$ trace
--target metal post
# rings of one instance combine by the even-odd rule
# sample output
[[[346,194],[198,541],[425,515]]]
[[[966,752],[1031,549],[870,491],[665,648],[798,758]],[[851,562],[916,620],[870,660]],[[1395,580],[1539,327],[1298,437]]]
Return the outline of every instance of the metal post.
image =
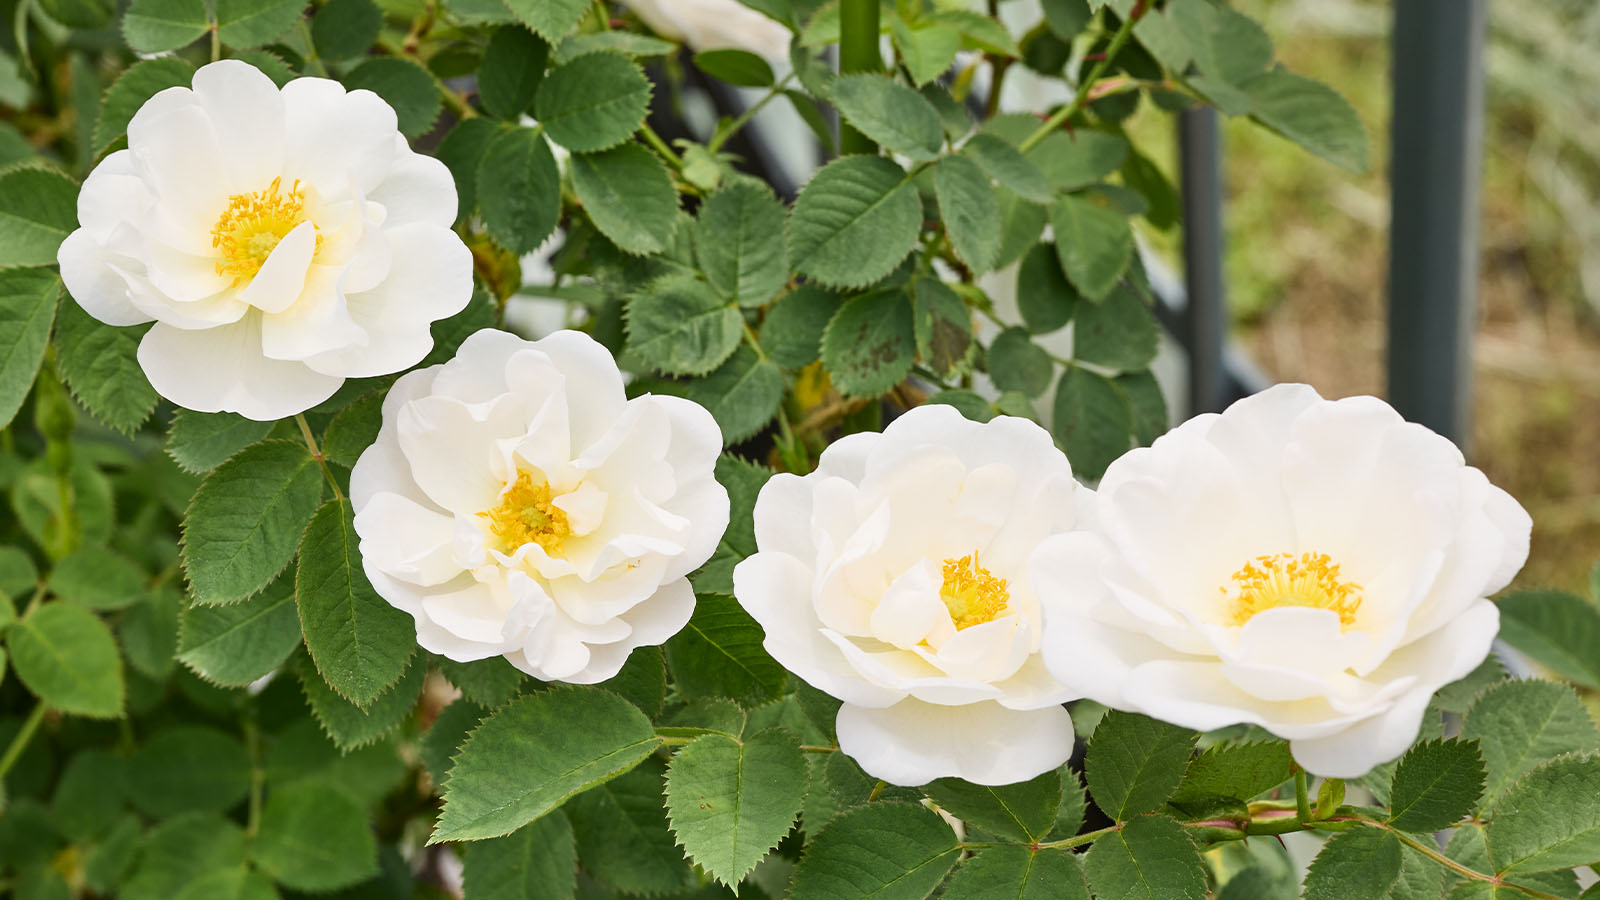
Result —
[[[1208,106],[1183,111],[1179,117],[1180,160],[1184,232],[1183,239],[1187,301],[1182,322],[1182,340],[1188,352],[1189,415],[1222,410],[1229,400],[1223,352],[1227,329],[1227,313],[1224,299],[1221,148],[1218,114]]]
[[[1476,316],[1477,246],[1483,123],[1483,56],[1488,0],[1396,0],[1393,45],[1393,100],[1389,298],[1388,394],[1392,403],[1405,418],[1423,424],[1465,446],[1470,426],[1471,346]]]

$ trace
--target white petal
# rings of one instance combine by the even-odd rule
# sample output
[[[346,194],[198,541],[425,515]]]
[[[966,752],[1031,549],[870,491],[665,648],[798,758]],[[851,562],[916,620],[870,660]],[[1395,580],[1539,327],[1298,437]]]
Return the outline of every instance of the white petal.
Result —
[[[1422,717],[1432,692],[1425,689],[1411,692],[1385,712],[1326,737],[1291,741],[1290,750],[1296,762],[1311,773],[1329,778],[1355,778],[1364,775],[1374,767],[1397,757],[1417,739]]]
[[[389,227],[416,222],[447,228],[455,221],[457,212],[457,196],[454,179],[444,164],[435,158],[415,153],[408,148],[397,152],[397,156],[385,179],[366,196],[368,200],[382,204],[387,212],[385,223]]]
[[[338,82],[322,78],[298,78],[282,88],[286,119],[285,170],[317,187],[324,194],[344,193],[340,188],[352,182],[364,193],[370,193],[380,184],[390,168],[396,152],[396,116],[394,110],[376,94],[366,90],[346,91]]]
[[[498,652],[509,650],[519,635],[517,630],[509,626],[508,620],[512,599],[509,595],[501,596],[488,584],[475,583],[461,590],[442,593],[425,594],[422,605],[429,619],[461,640],[493,647]]]
[[[428,509],[401,494],[382,492],[367,498],[356,509],[354,526],[361,538],[360,549],[362,557],[395,577],[423,586],[438,585],[455,577],[463,571],[453,560],[454,521],[449,517]]]
[[[593,532],[603,520],[608,496],[592,483],[584,482],[575,489],[552,500],[552,505],[566,513],[569,528],[574,535],[582,536]]]
[[[314,223],[307,221],[298,225],[279,241],[259,270],[239,292],[239,300],[269,313],[279,313],[284,311],[299,298],[306,285],[308,273],[316,248],[317,233]]]
[[[712,477],[705,477],[688,484],[679,483],[678,491],[665,507],[688,522],[689,532],[681,552],[674,557],[667,569],[667,577],[682,577],[703,565],[714,553],[727,529],[730,515],[730,502],[725,488]]]
[[[142,222],[153,202],[153,197],[142,179],[134,172],[132,155],[125,149],[110,154],[88,174],[79,193],[76,204],[80,225],[101,242],[108,240],[119,224]]]
[[[311,359],[320,359],[323,354],[365,344],[374,339],[351,316],[339,283],[341,273],[331,266],[312,265],[306,273],[304,286],[293,303],[282,312],[262,314],[263,352],[271,358],[300,361],[310,368],[341,377],[353,377],[342,373],[328,373],[321,367],[312,365]]]
[[[169,246],[158,240],[146,239],[143,243],[142,256],[146,264],[146,274],[152,286],[176,304],[191,304],[211,298],[232,286],[233,277],[217,274],[215,257],[210,255],[195,255]]]
[[[475,417],[471,409],[456,401],[435,395],[419,398],[401,408],[396,419],[399,445],[410,466],[412,477],[434,503],[458,515],[474,515],[497,505],[499,494],[507,486],[491,469],[491,458],[495,442],[509,437],[515,421],[492,412],[485,418]]]
[[[180,406],[203,412],[229,411],[260,421],[269,421],[297,414],[326,400],[338,389],[344,379],[318,374],[299,363],[269,359],[262,353],[260,315],[251,313],[235,323],[202,330],[182,330],[159,322],[143,337],[138,352],[139,363],[158,393]]]
[[[58,260],[63,281],[72,299],[94,318],[111,325],[123,326],[144,323],[152,318],[129,301],[126,282],[104,262],[104,250],[86,228],[80,228],[68,235],[58,249]]]
[[[948,611],[939,595],[942,577],[936,564],[924,559],[897,577],[883,593],[870,618],[870,629],[873,637],[908,651],[930,635],[938,625],[944,624],[947,630],[953,631]]]
[[[884,709],[863,708],[847,703],[841,707],[836,722],[841,751],[856,761],[867,774],[896,785],[917,786],[942,777],[954,777],[985,785],[1004,785],[1028,780],[1063,765],[1072,754],[1074,735],[1070,714],[1060,706],[1028,711],[1012,710],[991,702],[957,706],[942,706],[909,699]]]
[[[230,186],[216,162],[222,156],[210,117],[198,104],[191,90],[184,88],[170,88],[156,94],[139,109],[128,125],[127,134],[134,171],[141,174],[155,195],[157,204],[163,207],[197,239],[203,237],[209,244],[210,231],[227,206]]]
[[[221,154],[216,161],[228,171],[233,194],[260,191],[283,173],[284,123],[284,102],[276,84],[256,67],[236,60],[221,60],[199,68],[193,79],[194,98],[212,120]]]

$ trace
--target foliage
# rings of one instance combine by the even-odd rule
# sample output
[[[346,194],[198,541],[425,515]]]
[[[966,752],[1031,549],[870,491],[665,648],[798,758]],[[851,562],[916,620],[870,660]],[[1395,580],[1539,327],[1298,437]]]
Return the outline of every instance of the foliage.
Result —
[[[1366,132],[1336,92],[1284,69],[1259,25],[1211,0],[1046,0],[1045,21],[1023,35],[961,5],[902,0],[881,10],[895,65],[836,77],[822,59],[842,34],[841,2],[747,0],[796,32],[788,68],[733,48],[675,57],[621,5],[577,1],[200,0],[18,0],[0,57],[0,209],[0,533],[0,873],[0,887],[23,897],[437,897],[441,854],[460,853],[469,898],[755,897],[1192,898],[1238,895],[1275,877],[1270,846],[1251,867],[1222,867],[1210,850],[1293,830],[1333,833],[1304,880],[1306,897],[1575,895],[1572,867],[1600,858],[1600,736],[1577,694],[1557,682],[1507,680],[1491,668],[1441,692],[1415,748],[1362,782],[1375,805],[1347,804],[1343,783],[1323,782],[1315,804],[1284,743],[1250,732],[1200,735],[1130,713],[1111,712],[1091,731],[1084,760],[1015,786],[943,780],[912,789],[877,785],[836,748],[832,700],[787,674],[763,649],[761,627],[731,599],[731,567],[755,550],[750,508],[773,471],[805,473],[830,442],[922,401],[947,402],[974,419],[1017,414],[1045,421],[1084,479],[1165,430],[1168,414],[1150,367],[1160,336],[1134,234],[1171,227],[1172,191],[1122,127],[1140,103],[1174,111],[1200,102],[1257,122],[1341,166],[1366,166]],[[352,524],[350,469],[376,432],[387,377],[358,380],[294,421],[260,422],[162,404],[137,363],[140,330],[100,324],[69,299],[53,266],[86,172],[118,148],[138,107],[220,56],[247,60],[279,81],[311,74],[377,93],[395,109],[401,132],[448,167],[458,187],[458,232],[473,250],[479,294],[463,314],[435,326],[432,363],[448,358],[468,333],[503,322],[525,258],[552,239],[553,294],[649,390],[686,396],[710,409],[725,437],[717,475],[733,499],[732,523],[711,561],[691,576],[699,597],[692,619],[664,648],[639,647],[617,676],[598,686],[546,686],[495,658],[462,663],[418,650],[411,622],[372,588]],[[688,66],[826,128],[825,107],[886,153],[836,157],[785,198],[729,151],[749,116],[724,117],[709,134],[662,139],[649,113],[672,108]],[[1522,594],[1502,600],[1506,639],[1563,678],[1599,690],[1600,599]],[[976,66],[1027,68],[1076,92],[1047,118],[1001,115],[972,92]],[[1017,283],[1019,318],[1001,312],[995,272]],[[1072,325],[1069,357],[1037,340]]]

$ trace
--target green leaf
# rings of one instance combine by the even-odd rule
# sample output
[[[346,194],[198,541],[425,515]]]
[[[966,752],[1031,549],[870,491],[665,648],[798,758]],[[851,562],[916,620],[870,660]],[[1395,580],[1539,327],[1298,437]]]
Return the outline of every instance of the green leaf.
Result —
[[[172,87],[189,87],[196,69],[185,60],[175,57],[165,57],[136,62],[123,71],[104,94],[99,115],[95,123],[93,143],[96,149],[103,149],[124,133],[133,116],[146,101],[160,91]]]
[[[513,254],[521,255],[533,252],[553,233],[561,215],[560,173],[548,143],[537,129],[517,127],[504,129],[485,149],[478,164],[475,184],[494,185],[496,190],[478,192],[478,206],[489,234],[497,244]]]
[[[353,467],[363,452],[375,442],[382,421],[381,408],[386,391],[380,390],[362,396],[338,413],[329,423],[322,437],[321,448],[328,459],[345,467]]]
[[[911,302],[900,290],[885,290],[855,297],[845,303],[830,321],[823,335],[821,358],[838,390],[849,396],[876,397],[890,390],[908,375],[912,366],[915,343]]]
[[[220,39],[224,45],[236,48],[254,47],[269,43],[299,22],[306,8],[305,0],[215,0]],[[357,85],[346,83],[353,90]]]
[[[1023,259],[1017,271],[1016,294],[1019,310],[1024,322],[1033,334],[1045,334],[1058,330],[1071,321],[1081,299],[1077,291],[1066,278],[1052,244],[1041,243],[1033,246]]]
[[[975,274],[990,270],[1000,250],[1002,225],[1000,210],[988,178],[977,164],[964,156],[952,155],[940,160],[934,168],[934,182],[945,230],[957,255]]]
[[[483,116],[461,120],[446,136],[435,152],[435,156],[450,170],[456,184],[458,197],[457,220],[462,219],[474,213],[478,208],[476,187],[480,164],[488,147],[504,130]]]
[[[1317,155],[1353,172],[1366,172],[1369,167],[1369,138],[1360,117],[1344,98],[1328,86],[1279,67],[1240,84],[1241,90],[1253,100],[1252,118]]]
[[[622,250],[637,255],[660,253],[670,247],[677,224],[678,196],[664,163],[648,149],[637,143],[626,143],[605,152],[574,156],[570,163],[572,180],[578,199],[597,228]]]
[[[410,60],[398,57],[377,57],[366,60],[346,74],[342,80],[348,90],[367,89],[377,94],[396,110],[398,130],[407,137],[414,139],[428,132],[439,117],[443,104],[438,85],[426,69]]]
[[[1373,828],[1360,827],[1349,831],[1336,834],[1322,847],[1306,875],[1304,897],[1308,900],[1384,900],[1401,877],[1403,844],[1395,834]]]
[[[98,546],[81,548],[58,561],[47,582],[48,589],[59,596],[91,609],[104,610],[122,609],[141,600],[147,592],[146,575],[137,565],[111,550]]]
[[[776,81],[773,70],[764,58],[748,51],[736,49],[713,49],[694,54],[694,63],[704,73],[727,83],[743,87],[771,87]]]
[[[1132,414],[1126,398],[1111,381],[1098,374],[1077,366],[1066,369],[1058,383],[1053,410],[1052,429],[1058,442],[1066,452],[1075,474],[1090,480],[1098,479],[1113,460],[1129,449],[1132,426]]]
[[[698,260],[708,282],[723,296],[746,307],[763,306],[783,287],[788,278],[787,248],[783,236],[785,213],[769,188],[762,183],[742,179],[734,181],[711,196],[701,207],[695,227],[695,243]]]
[[[901,61],[915,84],[921,86],[936,79],[953,65],[961,43],[961,33],[953,26],[927,21],[911,24],[896,16],[892,24],[892,36],[894,45],[900,52]]]
[[[943,900],[1089,900],[1089,890],[1082,871],[1072,852],[1054,849],[1034,850],[1021,846],[1009,845],[982,850],[962,864],[949,880],[942,895]]]
[[[1272,41],[1265,29],[1251,18],[1230,8],[1208,4],[1173,4],[1167,15],[1184,34],[1196,66],[1205,74],[1230,84],[1240,84],[1266,71],[1273,59]]]
[[[667,771],[666,803],[671,824],[680,844],[695,863],[725,885],[736,886],[789,831],[799,815],[807,781],[806,760],[795,737],[782,729],[768,729],[743,742],[717,734],[698,737],[675,754]]]
[[[1050,30],[1063,41],[1071,41],[1084,31],[1093,17],[1093,13],[1087,0],[1041,0],[1046,23]]]
[[[1204,865],[1192,842],[1177,822],[1164,816],[1141,816],[1129,821],[1123,829],[1097,839],[1085,856],[1084,862],[1089,881],[1098,900],[1202,900],[1206,895]]]
[[[772,419],[783,397],[784,383],[782,372],[778,365],[770,360],[759,358],[756,352],[748,346],[740,346],[719,368],[703,377],[684,384],[683,396],[709,410],[721,429],[724,445],[733,445],[753,436]]]
[[[1281,740],[1236,744],[1221,744],[1211,747],[1191,761],[1176,792],[1168,802],[1180,807],[1202,802],[1208,798],[1221,797],[1247,802],[1286,782],[1291,777],[1293,764],[1287,744]]]
[[[937,278],[918,277],[913,284],[913,322],[916,352],[919,359],[934,373],[947,377],[953,376],[966,369],[974,350],[972,315],[960,295]]]
[[[990,177],[1019,196],[1034,203],[1047,204],[1053,200],[1054,192],[1051,183],[1031,159],[1021,153],[1013,146],[995,135],[980,133],[972,137],[962,148],[961,153],[970,158]]]
[[[665,763],[652,756],[627,773],[572,798],[564,808],[574,831],[580,866],[586,874],[616,890],[634,894],[675,893],[691,885],[691,868],[681,849],[674,842],[663,801]]]
[[[1506,671],[1498,657],[1492,653],[1477,668],[1463,678],[1440,689],[1436,694],[1433,702],[1441,711],[1460,715],[1465,714],[1475,697],[1486,688],[1505,679]]]
[[[326,62],[350,59],[361,55],[376,42],[383,23],[383,11],[371,0],[332,0],[315,11],[311,29],[313,42],[319,57]]]
[[[1027,781],[1003,786],[978,785],[956,778],[942,778],[925,785],[921,790],[944,810],[962,820],[1005,839],[1028,843],[1044,840],[1054,827],[1061,802],[1062,790],[1060,771],[1052,770]]]
[[[551,42],[558,42],[574,29],[590,6],[589,0],[507,0],[506,4],[516,16],[533,31]]]
[[[453,758],[468,735],[488,713],[487,709],[463,697],[451,703],[438,713],[429,729],[423,736],[419,754],[433,781],[435,790],[439,790],[447,783]],[[559,817],[550,815],[543,821]]]
[[[279,895],[274,888],[271,880],[263,874],[239,868],[213,870],[199,877],[184,887],[173,900],[277,900]]]
[[[60,310],[56,328],[57,363],[60,372],[75,398],[99,420],[126,434],[130,433],[145,421],[154,409],[158,396],[144,374],[135,355],[145,328],[110,326],[95,320],[74,303],[68,303]]]
[[[558,812],[544,817],[504,837],[474,843],[468,848],[463,860],[464,892],[476,900],[570,900],[576,896],[575,872],[577,861],[572,828],[566,818]]]
[[[1564,753],[1600,749],[1600,735],[1582,703],[1569,687],[1545,681],[1522,680],[1502,682],[1492,686],[1479,695],[1467,712],[1460,735],[1464,739],[1477,739],[1488,774],[1482,805],[1488,806],[1515,781],[1543,762]]]
[[[276,787],[269,793],[261,816],[259,829],[250,846],[250,859],[280,884],[295,890],[313,892],[331,891],[365,881],[378,873],[376,842],[365,811],[348,795],[315,782]]]
[[[100,29],[110,23],[116,6],[103,0],[41,0],[40,8],[54,21],[75,29]]]
[[[595,52],[611,52],[634,58],[658,57],[676,53],[679,45],[646,35],[619,30],[572,34],[560,42],[553,51],[553,60],[560,65],[579,56]]]
[[[91,748],[76,753],[65,766],[52,794],[50,808],[56,829],[65,837],[82,844],[92,843],[114,821],[126,803],[125,765],[122,759],[105,750]]]
[[[1485,782],[1485,768],[1475,741],[1424,741],[1414,746],[1401,758],[1395,771],[1390,792],[1390,824],[1399,830],[1419,833],[1437,831],[1453,825],[1476,809]]]
[[[1486,873],[1492,872],[1484,825],[1468,823],[1454,829],[1445,851],[1447,857],[1473,870]],[[1560,897],[1570,898],[1578,895],[1577,875],[1570,869],[1558,869],[1546,872],[1517,874],[1514,878],[1514,884],[1540,889]],[[1448,896],[1448,900],[1511,900],[1528,896],[1524,892],[1508,887],[1499,892],[1475,891],[1473,887],[1489,888],[1488,883],[1458,882]],[[1433,900],[1439,895],[1435,893],[1417,900]],[[1429,860],[1429,864],[1437,871],[1441,868]]]
[[[1501,636],[1505,641],[1565,678],[1600,691],[1600,657],[1596,650],[1600,645],[1600,609],[1574,594],[1551,590],[1530,590],[1507,593],[1497,600],[1501,615]]]
[[[163,586],[146,594],[142,601],[128,609],[119,621],[117,631],[128,663],[141,674],[156,681],[163,681],[173,671],[178,635],[178,618],[183,602],[177,587]]]
[[[384,601],[373,589],[363,570],[349,506],[336,498],[317,510],[302,538],[296,580],[296,595],[305,642],[319,672],[334,691],[352,703],[365,707],[402,677],[415,648],[414,627],[409,616]]]
[[[116,643],[106,623],[86,609],[69,601],[57,601],[39,605],[5,631],[11,666],[22,683],[45,703],[64,713],[95,718],[115,718],[122,715],[125,687]]]
[[[676,688],[686,697],[730,697],[748,703],[759,703],[778,698],[783,692],[787,676],[785,670],[762,649],[764,634],[761,628],[732,597],[713,594],[699,594],[691,621],[664,645]]]
[[[659,279],[628,300],[627,308],[628,348],[647,363],[666,373],[692,375],[703,374],[715,368],[728,358],[739,345],[743,331],[743,320],[738,310],[722,299],[704,283],[687,274],[675,274]]]
[[[1113,710],[1101,722],[1090,741],[1086,757],[1085,770],[1089,789],[1098,806],[1118,822],[1157,809],[1174,793],[1182,778],[1197,738],[1193,732],[1137,714]]]
[[[961,389],[945,389],[928,398],[927,403],[949,405],[955,407],[965,417],[976,422],[988,422],[997,414],[994,406],[982,396],[972,391]]]
[[[715,476],[727,491],[730,499],[730,522],[713,557],[691,578],[698,593],[732,595],[732,568],[757,550],[753,525],[753,507],[760,490],[773,473],[770,469],[729,454],[723,454],[716,463]]]
[[[1014,58],[1020,54],[1019,47],[1004,25],[992,18],[967,9],[947,8],[933,11],[925,17],[924,21],[950,25],[958,29],[964,37],[963,46]]]
[[[544,126],[551,139],[575,153],[589,153],[614,147],[626,141],[644,122],[651,96],[651,83],[636,63],[616,53],[598,52],[579,56],[549,72],[539,90],[536,102],[536,117]]]
[[[1153,315],[1139,293],[1124,284],[1118,284],[1102,302],[1081,304],[1077,309],[1074,333],[1074,356],[1076,360],[1119,371],[1135,371],[1147,368],[1156,356],[1159,346],[1160,328]]]
[[[875,900],[919,900],[928,896],[955,864],[961,852],[954,833],[936,814],[920,806],[882,801],[843,812],[831,820],[811,841],[793,876],[789,900],[854,900],[871,897]]]
[[[491,115],[515,121],[532,107],[545,73],[550,47],[548,43],[522,26],[506,25],[495,29],[491,36],[478,76],[479,101]]]
[[[1140,371],[1123,373],[1114,378],[1114,384],[1122,394],[1128,403],[1132,416],[1134,434],[1138,446],[1148,446],[1169,428],[1169,415],[1161,386],[1151,371],[1146,369]]]
[[[858,155],[839,158],[821,169],[802,190],[789,220],[790,257],[797,271],[824,284],[846,287],[866,286],[888,275],[913,250],[922,221],[922,205],[913,186],[900,167],[885,158]]]
[[[137,816],[125,812],[113,822],[97,843],[83,855],[83,877],[85,886],[101,896],[115,896],[135,860],[145,833]]]
[[[513,666],[503,657],[493,657],[468,663],[458,662],[441,657],[435,657],[442,675],[470,700],[488,709],[497,708],[522,691],[530,682],[530,677]]]
[[[1049,387],[1054,371],[1054,363],[1044,349],[1033,343],[1026,328],[1012,326],[997,335],[988,349],[988,372],[996,387],[1003,391],[1018,391],[1030,397],[1037,397]]]
[[[128,7],[123,17],[122,32],[130,48],[140,53],[152,54],[175,50],[192,43],[206,33],[210,27],[203,0],[135,0]]]
[[[205,413],[179,409],[173,419],[166,444],[166,451],[183,470],[196,473],[209,472],[241,450],[265,437],[271,430],[274,423],[254,421],[231,413]]]
[[[1587,753],[1559,757],[1540,765],[1510,787],[1492,808],[1484,834],[1496,874],[1512,875],[1570,868],[1600,859],[1600,756]]]
[[[239,826],[216,813],[190,813],[170,819],[154,827],[145,838],[135,867],[117,894],[119,900],[171,900],[186,886],[208,872],[242,865],[245,857],[245,834]]]
[[[31,557],[18,546],[0,546],[0,595],[8,595],[8,598],[23,595],[34,589],[39,580],[39,573]],[[0,627],[13,621],[15,610],[11,609],[9,618],[0,608]]]
[[[359,707],[342,698],[328,686],[309,663],[303,660],[298,673],[302,690],[318,723],[342,752],[374,743],[397,728],[416,706],[427,671],[427,665],[413,656],[407,670],[397,682],[364,707]]]
[[[195,494],[184,521],[182,559],[195,602],[208,605],[238,602],[255,594],[272,581],[294,557],[301,532],[321,501],[324,478],[303,444],[284,440],[262,441],[233,456],[206,477]]]
[[[634,767],[660,744],[648,719],[632,704],[618,695],[592,688],[557,688],[523,696],[497,711],[471,734],[459,753],[444,793],[444,808],[429,843],[502,836],[543,815],[574,794],[612,779]],[[585,723],[579,730],[569,727],[573,722]]]
[[[60,282],[53,272],[45,269],[0,269],[0,428],[9,424],[29,392],[44,355],[60,294]],[[8,239],[0,227],[0,242]]]
[[[301,642],[301,627],[295,603],[292,578],[284,577],[257,595],[240,603],[223,606],[190,606],[182,610],[178,659],[202,678],[225,687],[243,687],[276,669]]]
[[[1064,273],[1084,297],[1098,301],[1109,293],[1126,270],[1133,256],[1134,243],[1127,219],[1121,212],[1104,204],[1099,197],[1090,198],[1073,195],[1062,195],[1050,209],[1050,220],[1055,233],[1055,247]]]
[[[841,296],[812,285],[799,286],[782,296],[767,312],[761,328],[760,343],[769,357],[785,368],[800,369],[820,358],[820,345],[825,328],[844,301]]]
[[[128,762],[126,784],[130,799],[139,810],[156,819],[164,819],[186,812],[224,812],[245,798],[251,785],[251,764],[244,745],[236,738],[215,728],[193,725],[180,725],[165,729],[148,738]]]
[[[265,49],[254,49],[237,52],[236,58],[258,68],[281,89],[290,81],[300,76],[299,72],[281,54]]]
[[[1051,185],[1059,190],[1072,190],[1092,184],[1121,168],[1129,152],[1128,142],[1120,136],[1080,128],[1074,133],[1059,131],[1052,132],[1027,154],[1027,158],[1036,165]]]
[[[943,129],[937,110],[918,92],[881,74],[850,74],[841,76],[832,83],[830,99],[847,122],[869,138],[888,149],[917,161],[928,161],[937,157],[943,144]]]
[[[1045,207],[1023,199],[1008,189],[1002,187],[996,193],[1001,212],[1003,227],[1001,250],[995,264],[997,269],[1005,267],[1018,260],[1039,241],[1049,213]]]

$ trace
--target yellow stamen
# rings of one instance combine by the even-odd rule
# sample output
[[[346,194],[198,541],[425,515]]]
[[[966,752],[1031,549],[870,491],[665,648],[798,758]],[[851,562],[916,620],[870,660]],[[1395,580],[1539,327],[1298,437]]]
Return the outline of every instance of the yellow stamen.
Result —
[[[502,541],[504,552],[512,552],[528,543],[536,543],[551,557],[560,557],[564,539],[571,535],[567,513],[554,505],[549,484],[543,481],[535,482],[528,473],[522,471],[501,497],[501,505],[477,514],[489,521],[490,531]]]
[[[1008,607],[1009,597],[1006,579],[996,577],[978,563],[978,556],[975,552],[963,557],[947,559],[943,561],[943,582],[939,593],[958,630],[992,621]]]
[[[1362,585],[1340,579],[1340,566],[1325,554],[1307,552],[1297,556],[1287,553],[1260,556],[1246,564],[1232,575],[1233,589],[1220,588],[1231,604],[1230,624],[1242,625],[1254,615],[1267,609],[1282,607],[1305,607],[1327,609],[1337,614],[1343,627],[1347,629],[1353,625],[1361,602]]]
[[[282,239],[307,219],[304,210],[305,192],[297,179],[286,193],[281,190],[281,178],[275,178],[267,189],[253,193],[230,195],[229,205],[212,230],[213,244],[221,256],[215,263],[216,275],[234,275],[233,286],[239,286],[253,278]],[[323,240],[319,230],[316,236],[316,249],[320,249]]]

